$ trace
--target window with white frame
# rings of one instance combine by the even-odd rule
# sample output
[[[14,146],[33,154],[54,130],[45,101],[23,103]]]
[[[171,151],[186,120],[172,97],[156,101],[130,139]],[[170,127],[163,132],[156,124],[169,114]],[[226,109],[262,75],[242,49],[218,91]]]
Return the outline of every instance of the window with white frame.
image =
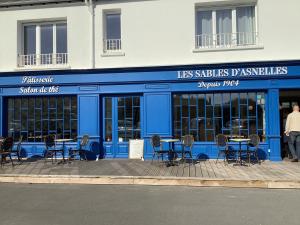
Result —
[[[67,36],[67,23],[62,21],[63,22],[58,22],[30,24],[23,24],[23,46],[22,44],[23,50],[21,54],[19,54],[19,67],[30,66],[37,66],[60,65],[68,64]]]
[[[112,52],[119,51],[122,49],[121,40],[121,13],[117,11],[113,12],[105,12],[104,15],[104,44],[103,42],[104,48],[104,52]]]
[[[223,48],[238,47],[256,45],[258,40],[258,35],[256,29],[255,5],[250,5],[248,6],[243,6],[223,8],[205,9],[201,8],[197,8],[196,13],[196,48]]]

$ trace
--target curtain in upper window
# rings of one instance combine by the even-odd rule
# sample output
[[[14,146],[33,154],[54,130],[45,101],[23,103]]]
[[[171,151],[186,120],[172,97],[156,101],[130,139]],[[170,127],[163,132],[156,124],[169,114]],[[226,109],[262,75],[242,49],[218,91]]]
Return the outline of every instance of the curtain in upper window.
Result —
[[[240,45],[245,45],[254,44],[256,40],[255,39],[256,36],[254,30],[255,32],[255,14],[253,5],[248,7],[240,7],[236,9],[237,19],[237,44]]]
[[[107,14],[106,17],[106,39],[121,39],[121,22],[120,13],[116,13],[114,14]]]
[[[217,40],[217,44],[223,46],[231,45],[232,37],[232,10],[230,9],[226,9],[224,10],[217,10],[216,12],[216,16]]]
[[[198,11],[196,15],[196,19],[197,23],[196,24],[197,42],[197,46],[210,46],[213,44],[213,40],[212,33],[213,33],[212,28],[212,11]]]

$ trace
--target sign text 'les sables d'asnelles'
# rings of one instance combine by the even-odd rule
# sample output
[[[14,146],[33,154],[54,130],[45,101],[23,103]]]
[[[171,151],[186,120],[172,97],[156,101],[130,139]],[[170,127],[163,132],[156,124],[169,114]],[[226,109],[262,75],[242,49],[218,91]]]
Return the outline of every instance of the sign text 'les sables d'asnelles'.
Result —
[[[256,67],[252,68],[248,67],[250,68],[242,68],[220,69],[214,69],[194,70],[190,70],[178,71],[177,74],[177,79],[212,79],[216,78],[216,79],[220,78],[227,79],[225,78],[232,79],[246,78],[255,77],[270,76],[287,75],[288,73],[288,67]]]
[[[220,69],[211,69],[197,70],[193,70],[177,71],[177,79],[184,80],[198,80],[198,88],[206,89],[222,87],[235,87],[240,85],[239,79],[242,78],[260,77],[265,76],[269,76],[288,75],[288,67],[256,67],[252,68],[242,68]],[[216,79],[223,79],[221,81]]]

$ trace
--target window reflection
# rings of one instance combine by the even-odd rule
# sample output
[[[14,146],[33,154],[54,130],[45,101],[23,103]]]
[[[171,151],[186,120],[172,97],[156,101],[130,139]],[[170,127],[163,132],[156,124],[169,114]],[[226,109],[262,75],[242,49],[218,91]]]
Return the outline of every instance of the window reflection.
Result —
[[[51,96],[49,97],[28,97],[16,98],[12,97],[7,99],[7,135],[13,137],[16,142],[22,134],[24,141],[31,142],[43,142],[43,137],[49,134],[55,134],[59,137],[64,138],[77,138],[77,96]],[[71,116],[70,112],[72,107],[74,116]]]
[[[174,135],[177,139],[186,134],[192,134],[196,141],[213,141],[216,135],[221,133],[230,136],[241,136],[246,137],[252,134],[259,134],[262,141],[265,141],[265,93],[248,92],[250,93],[234,93],[196,94],[177,94],[173,96],[173,129]]]

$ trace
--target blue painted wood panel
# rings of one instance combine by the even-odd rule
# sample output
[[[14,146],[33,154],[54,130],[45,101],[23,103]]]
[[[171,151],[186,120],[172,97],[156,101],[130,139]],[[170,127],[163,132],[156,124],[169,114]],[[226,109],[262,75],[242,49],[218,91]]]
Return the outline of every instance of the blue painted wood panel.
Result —
[[[146,93],[144,96],[144,121],[145,136],[150,136],[156,134],[158,134],[162,136],[171,136],[172,132],[171,113],[171,93],[166,93],[162,92],[164,93]]]

